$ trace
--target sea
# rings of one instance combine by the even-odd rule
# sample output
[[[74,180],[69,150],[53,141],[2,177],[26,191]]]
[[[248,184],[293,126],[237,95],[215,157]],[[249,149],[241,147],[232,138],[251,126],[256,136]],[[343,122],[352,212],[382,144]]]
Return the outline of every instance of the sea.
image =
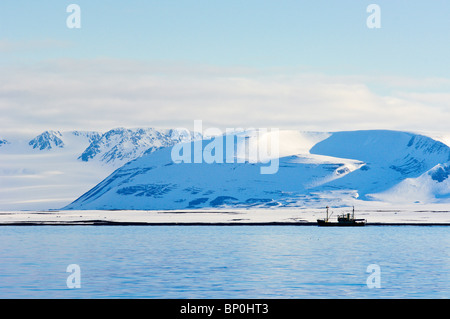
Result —
[[[208,299],[247,299],[252,298],[285,299],[404,298],[448,299],[450,295],[450,239],[448,226],[371,226],[361,227],[271,226],[0,226],[0,298],[91,299],[109,298]]]

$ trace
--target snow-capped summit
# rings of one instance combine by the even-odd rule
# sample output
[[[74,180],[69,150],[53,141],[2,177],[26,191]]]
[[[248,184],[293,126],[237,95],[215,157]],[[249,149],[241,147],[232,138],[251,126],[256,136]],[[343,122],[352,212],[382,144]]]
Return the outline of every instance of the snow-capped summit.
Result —
[[[45,150],[49,150],[56,147],[62,148],[64,147],[64,143],[62,139],[61,140],[62,136],[61,132],[57,131],[45,131],[31,140],[30,140],[28,144],[34,149]]]
[[[116,167],[121,165],[140,156],[146,152],[151,152],[163,147],[172,146],[177,143],[187,141],[191,141],[193,138],[198,139],[201,135],[196,134],[192,135],[188,130],[175,130],[171,129],[165,130],[159,130],[152,128],[138,128],[132,129],[120,128],[116,128],[105,133],[93,141],[79,157],[83,161],[87,162],[95,159],[102,162]]]

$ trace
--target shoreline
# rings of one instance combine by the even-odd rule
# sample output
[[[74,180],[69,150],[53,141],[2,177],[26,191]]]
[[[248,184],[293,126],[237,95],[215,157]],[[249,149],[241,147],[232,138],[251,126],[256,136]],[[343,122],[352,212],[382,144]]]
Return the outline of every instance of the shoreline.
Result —
[[[239,209],[223,208],[221,209],[170,210],[78,210],[17,211],[0,211],[0,226],[317,226],[317,220],[324,217],[324,209],[287,208],[277,209]],[[450,211],[446,210],[447,207],[376,207],[361,207],[356,214],[357,218],[366,219],[366,226],[450,226]],[[332,218],[344,212],[348,212],[348,208],[335,208]]]
[[[203,223],[199,222],[189,223],[156,223],[134,222],[127,222],[84,221],[80,222],[62,222],[58,223],[54,222],[24,222],[0,223],[0,227],[5,226],[5,227],[10,226],[150,226],[158,227],[165,226],[220,226],[224,227],[247,226],[315,226],[320,227],[315,223],[311,222],[303,223],[288,223],[290,222],[283,223],[279,222],[255,223]],[[436,226],[450,226],[450,223],[368,223],[362,227],[381,226],[425,226],[429,227]],[[354,226],[337,226],[332,228],[336,228],[343,227],[348,228]],[[329,226],[324,228],[330,228]]]

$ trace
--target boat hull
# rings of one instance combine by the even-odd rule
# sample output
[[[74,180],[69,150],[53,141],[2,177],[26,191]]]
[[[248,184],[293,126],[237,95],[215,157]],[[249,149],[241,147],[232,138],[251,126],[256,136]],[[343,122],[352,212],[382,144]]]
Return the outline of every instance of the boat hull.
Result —
[[[339,222],[332,222],[319,219],[317,221],[318,226],[335,227],[342,227],[361,226],[365,226],[366,222],[364,221],[357,221]]]

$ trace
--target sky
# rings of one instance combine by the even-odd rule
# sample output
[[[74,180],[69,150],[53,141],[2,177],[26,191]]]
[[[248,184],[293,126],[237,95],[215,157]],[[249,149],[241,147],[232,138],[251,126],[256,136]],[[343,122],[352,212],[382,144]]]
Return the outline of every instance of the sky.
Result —
[[[204,127],[233,128],[273,128],[325,131],[366,129],[388,129],[414,131],[448,131],[450,116],[450,2],[446,0],[427,1],[423,0],[308,0],[160,0],[156,1],[56,0],[1,0],[0,8],[0,131],[87,130],[105,131],[117,127],[193,128],[194,120],[203,120]],[[377,4],[380,9],[380,28],[369,28],[366,21],[374,12],[366,12],[369,4]],[[80,7],[80,28],[69,28],[66,23],[72,12],[66,12],[71,3]]]

